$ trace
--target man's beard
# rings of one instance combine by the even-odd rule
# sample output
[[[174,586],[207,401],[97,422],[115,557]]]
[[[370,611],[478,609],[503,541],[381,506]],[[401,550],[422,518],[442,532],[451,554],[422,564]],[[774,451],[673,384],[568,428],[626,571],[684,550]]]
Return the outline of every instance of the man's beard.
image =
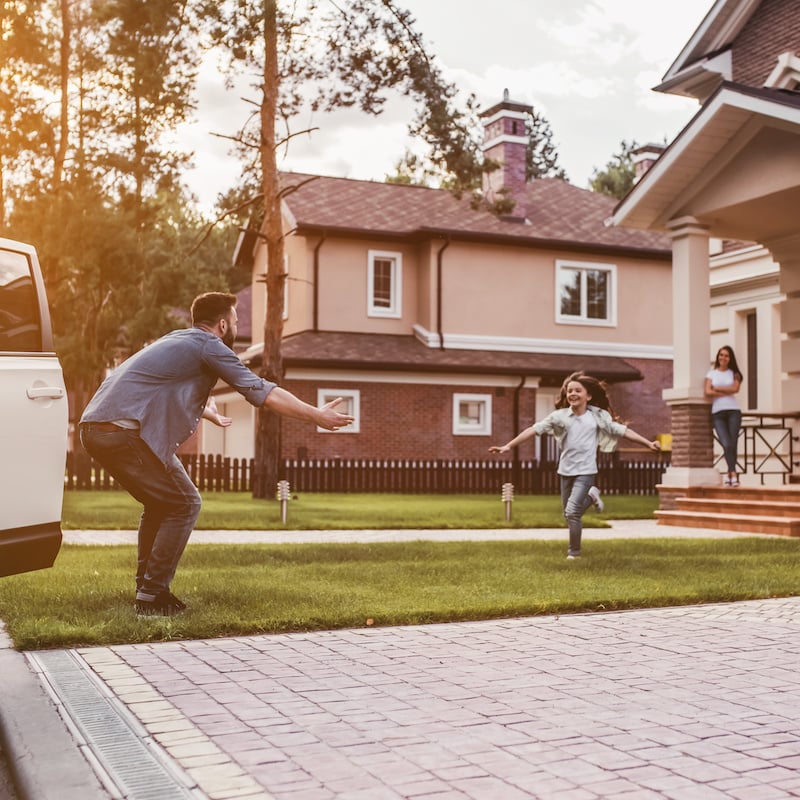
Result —
[[[225,331],[221,338],[222,342],[232,350],[234,350],[234,346],[235,338],[233,330],[230,326]]]

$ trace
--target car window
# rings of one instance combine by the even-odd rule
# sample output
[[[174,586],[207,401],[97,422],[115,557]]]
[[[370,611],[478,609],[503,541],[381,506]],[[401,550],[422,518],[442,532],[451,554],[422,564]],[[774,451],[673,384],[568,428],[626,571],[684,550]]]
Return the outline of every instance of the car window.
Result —
[[[42,350],[42,332],[40,322],[38,301],[33,281],[31,264],[26,254],[0,248],[0,351],[13,352],[37,352]]]

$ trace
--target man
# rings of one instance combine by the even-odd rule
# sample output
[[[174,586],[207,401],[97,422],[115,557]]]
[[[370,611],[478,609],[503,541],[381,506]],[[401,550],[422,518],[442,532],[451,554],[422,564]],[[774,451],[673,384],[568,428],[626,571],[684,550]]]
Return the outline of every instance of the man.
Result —
[[[333,431],[351,423],[354,417],[335,411],[341,397],[319,408],[307,404],[288,391],[253,374],[232,350],[237,328],[236,295],[210,292],[196,297],[191,306],[192,328],[170,332],[125,361],[105,379],[84,411],[79,428],[83,446],[143,507],[138,534],[138,558],[135,605],[138,614],[169,616],[184,610],[187,606],[170,592],[170,585],[201,508],[201,497],[176,454],[178,447],[194,432],[202,416],[223,427],[231,421],[219,415],[208,397],[219,378],[238,391],[250,404]]]

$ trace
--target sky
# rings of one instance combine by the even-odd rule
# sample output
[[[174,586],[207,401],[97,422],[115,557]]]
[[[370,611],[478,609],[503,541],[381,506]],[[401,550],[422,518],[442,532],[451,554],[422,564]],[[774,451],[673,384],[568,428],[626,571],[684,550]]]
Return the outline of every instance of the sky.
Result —
[[[697,101],[653,91],[712,6],[713,0],[534,0],[399,0],[417,19],[417,29],[440,64],[445,79],[456,84],[465,97],[472,92],[483,109],[500,101],[506,88],[511,99],[530,104],[549,121],[560,162],[572,184],[586,188],[595,169],[602,169],[619,149],[622,140],[646,144],[672,140],[698,110]],[[297,122],[304,127],[319,126],[319,130],[292,140],[288,150],[279,154],[280,169],[351,178],[384,180],[411,144],[406,128],[414,110],[409,100],[398,98],[377,118],[352,110],[328,115],[319,114]],[[194,154],[195,166],[186,179],[204,209],[210,210],[218,194],[231,187],[240,171],[227,140],[213,134],[233,135],[251,109],[242,97],[258,98],[252,89],[225,90],[222,72],[211,62],[201,70],[196,121],[181,130],[181,144]]]

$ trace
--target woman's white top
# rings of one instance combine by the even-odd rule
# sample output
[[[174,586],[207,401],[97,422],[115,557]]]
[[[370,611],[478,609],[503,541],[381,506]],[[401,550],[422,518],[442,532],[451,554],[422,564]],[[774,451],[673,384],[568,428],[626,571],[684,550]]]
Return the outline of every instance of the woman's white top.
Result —
[[[706,376],[711,382],[712,387],[722,387],[734,385],[735,377],[733,371],[729,369],[722,371],[715,369],[710,369]],[[739,406],[735,396],[731,395],[727,395],[717,396],[713,398],[711,410],[712,414],[722,411],[729,410],[738,410]]]

